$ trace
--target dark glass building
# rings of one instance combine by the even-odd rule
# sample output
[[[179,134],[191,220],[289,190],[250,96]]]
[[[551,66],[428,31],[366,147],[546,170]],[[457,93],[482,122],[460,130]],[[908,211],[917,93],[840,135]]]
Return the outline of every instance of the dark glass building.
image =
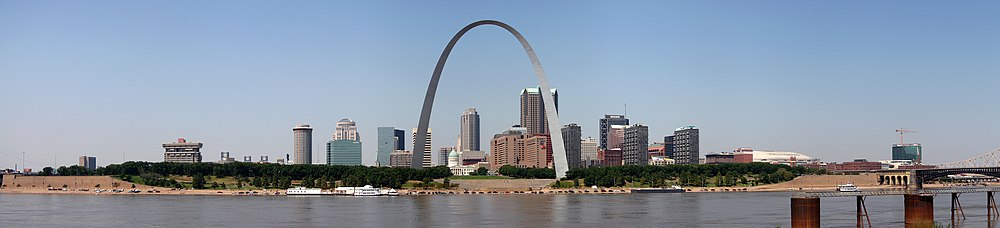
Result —
[[[916,163],[922,163],[922,146],[916,142],[912,144],[893,144],[892,151],[892,160],[910,160]]]

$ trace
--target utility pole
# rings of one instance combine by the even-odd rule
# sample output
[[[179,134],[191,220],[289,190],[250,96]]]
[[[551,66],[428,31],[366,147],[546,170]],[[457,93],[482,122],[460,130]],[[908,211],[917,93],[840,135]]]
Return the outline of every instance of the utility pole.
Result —
[[[917,131],[905,129],[901,127],[901,128],[895,130],[895,132],[899,133],[900,135],[900,143],[898,144],[903,144],[904,142],[903,137],[904,133],[918,133]]]
[[[22,152],[22,169],[26,168],[25,167],[25,152]]]

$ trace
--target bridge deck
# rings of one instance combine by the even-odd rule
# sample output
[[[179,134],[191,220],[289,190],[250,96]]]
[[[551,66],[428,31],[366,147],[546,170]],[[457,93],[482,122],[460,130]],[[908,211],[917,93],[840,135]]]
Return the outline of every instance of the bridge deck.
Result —
[[[887,196],[894,195],[917,194],[939,194],[962,193],[989,192],[1000,192],[1000,187],[958,187],[954,188],[939,188],[916,190],[907,190],[903,189],[891,190],[877,190],[853,192],[807,192],[800,194],[800,196],[811,197],[840,197],[863,196]]]

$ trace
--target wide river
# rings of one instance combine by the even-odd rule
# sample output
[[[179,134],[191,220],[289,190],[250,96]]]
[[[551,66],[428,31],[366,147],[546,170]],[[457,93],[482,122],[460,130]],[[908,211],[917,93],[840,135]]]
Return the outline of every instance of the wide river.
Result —
[[[277,196],[259,197],[237,196],[176,196],[19,194],[0,194],[0,227],[228,227],[507,227],[790,227],[790,198],[793,193],[678,193],[672,194],[558,195],[451,195],[383,197],[297,197]],[[903,227],[903,200],[901,196],[868,197],[868,210],[875,227]],[[855,227],[855,198],[822,198],[821,203],[822,225],[826,227]],[[969,193],[961,196],[966,215],[964,227],[986,227],[986,193]],[[950,224],[950,195],[938,195],[935,199],[935,220],[944,225]]]

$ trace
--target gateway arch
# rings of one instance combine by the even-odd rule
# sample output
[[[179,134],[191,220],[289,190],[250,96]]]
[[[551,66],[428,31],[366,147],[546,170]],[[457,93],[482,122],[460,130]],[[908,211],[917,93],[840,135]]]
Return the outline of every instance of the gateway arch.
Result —
[[[519,32],[509,25],[495,20],[480,20],[466,26],[457,32],[445,48],[441,55],[433,72],[424,100],[415,139],[411,163],[411,167],[418,169],[422,167],[425,146],[430,116],[439,80],[445,64],[450,53],[461,37],[467,32],[476,27],[484,25],[493,25],[498,26],[508,31],[521,43],[531,62],[541,90],[543,102],[545,106],[545,114],[548,121],[548,127],[550,134],[555,169],[557,178],[563,178],[568,170],[568,163],[561,133],[561,128],[550,87],[542,67],[533,49],[527,41]]]

